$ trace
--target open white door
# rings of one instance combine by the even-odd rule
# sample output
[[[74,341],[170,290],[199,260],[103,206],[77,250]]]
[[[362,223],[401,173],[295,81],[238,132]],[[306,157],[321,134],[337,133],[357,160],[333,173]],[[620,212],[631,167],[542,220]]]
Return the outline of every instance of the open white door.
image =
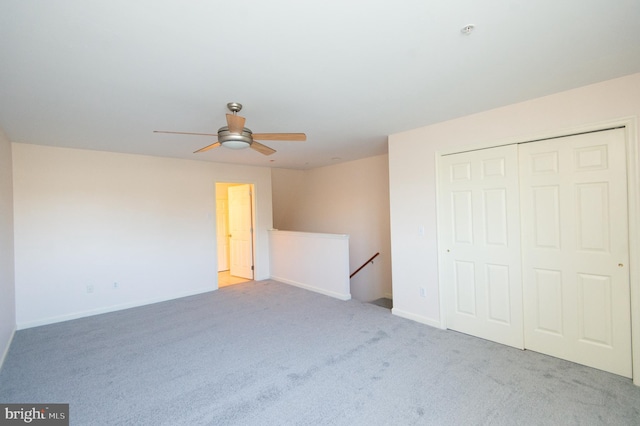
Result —
[[[232,186],[228,188],[230,248],[230,274],[235,276],[253,280],[253,258],[252,205],[252,185],[248,184],[242,185]]]

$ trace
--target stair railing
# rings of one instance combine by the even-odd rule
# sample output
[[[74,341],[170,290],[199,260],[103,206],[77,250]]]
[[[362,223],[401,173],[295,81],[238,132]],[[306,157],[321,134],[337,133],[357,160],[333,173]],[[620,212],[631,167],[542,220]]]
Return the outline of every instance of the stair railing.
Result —
[[[354,272],[350,275],[350,279],[354,276],[368,264],[371,263],[373,263],[373,261],[380,253],[378,252],[375,254],[365,262]]]

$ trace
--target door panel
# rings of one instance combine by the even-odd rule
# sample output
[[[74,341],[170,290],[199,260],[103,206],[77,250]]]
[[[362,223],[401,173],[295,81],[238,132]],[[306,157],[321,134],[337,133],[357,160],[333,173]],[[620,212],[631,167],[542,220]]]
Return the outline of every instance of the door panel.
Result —
[[[440,194],[441,246],[444,250],[442,276],[445,281],[446,324],[448,328],[523,349],[521,269],[520,271],[520,250],[519,209],[517,169],[517,146],[507,146],[442,157],[440,165]]]
[[[472,199],[472,195],[471,191],[452,191],[451,195],[452,203],[453,217],[454,241],[459,244],[473,244],[473,222]]]
[[[487,244],[492,245],[497,245],[506,246],[508,243],[507,239],[506,214],[506,192],[504,188],[498,189],[483,190],[483,201]]]
[[[457,314],[464,314],[476,317],[476,299],[477,295],[475,275],[475,265],[473,262],[455,261],[455,278],[456,304],[455,308]]]
[[[611,277],[607,277],[585,274],[578,274],[578,306],[579,314],[578,319],[579,339],[586,342],[604,345],[609,347],[613,347],[612,310],[612,288]]]
[[[533,231],[535,235],[534,245],[538,248],[560,248],[560,226],[559,203],[559,194],[557,186],[540,186],[531,188],[532,196],[534,200],[531,220],[533,220]]]
[[[610,247],[609,238],[609,226],[610,221],[608,216],[609,206],[608,196],[609,191],[607,182],[596,182],[576,185],[577,207],[577,249],[580,251],[595,251],[606,253]]]
[[[509,307],[509,297],[510,293],[509,288],[509,268],[503,265],[497,265],[485,264],[488,299],[488,319],[508,325],[511,321],[511,315]]]
[[[630,298],[629,289],[626,169],[624,130],[618,129],[519,145],[522,225],[522,255],[525,335],[525,346],[530,349],[622,375],[631,378]]]

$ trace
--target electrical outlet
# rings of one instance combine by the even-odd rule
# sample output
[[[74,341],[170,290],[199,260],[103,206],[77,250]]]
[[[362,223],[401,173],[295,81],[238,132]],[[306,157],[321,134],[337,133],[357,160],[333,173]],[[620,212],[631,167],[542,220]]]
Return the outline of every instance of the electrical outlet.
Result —
[[[419,291],[420,293],[420,297],[426,297],[426,289],[424,287],[420,287]]]
[[[94,286],[92,284],[88,284],[86,287],[87,294],[88,293],[93,293],[94,291]]]
[[[113,285],[113,289],[115,289],[119,288],[119,286],[118,282],[114,282]]]

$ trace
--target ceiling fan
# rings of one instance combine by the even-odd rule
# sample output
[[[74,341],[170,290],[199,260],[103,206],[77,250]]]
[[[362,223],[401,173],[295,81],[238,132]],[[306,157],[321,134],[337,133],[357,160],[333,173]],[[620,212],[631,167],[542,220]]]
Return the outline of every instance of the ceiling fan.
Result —
[[[286,141],[305,141],[307,136],[303,133],[254,133],[249,129],[244,126],[246,118],[236,115],[242,109],[242,105],[238,103],[232,102],[227,104],[227,107],[233,114],[226,114],[227,125],[220,128],[216,134],[186,132],[164,131],[159,131],[155,130],[154,133],[162,133],[207,136],[217,136],[219,140],[214,143],[199,149],[193,153],[198,153],[222,146],[232,149],[243,149],[249,147],[265,155],[271,155],[277,151],[256,141],[255,139],[265,140]]]

